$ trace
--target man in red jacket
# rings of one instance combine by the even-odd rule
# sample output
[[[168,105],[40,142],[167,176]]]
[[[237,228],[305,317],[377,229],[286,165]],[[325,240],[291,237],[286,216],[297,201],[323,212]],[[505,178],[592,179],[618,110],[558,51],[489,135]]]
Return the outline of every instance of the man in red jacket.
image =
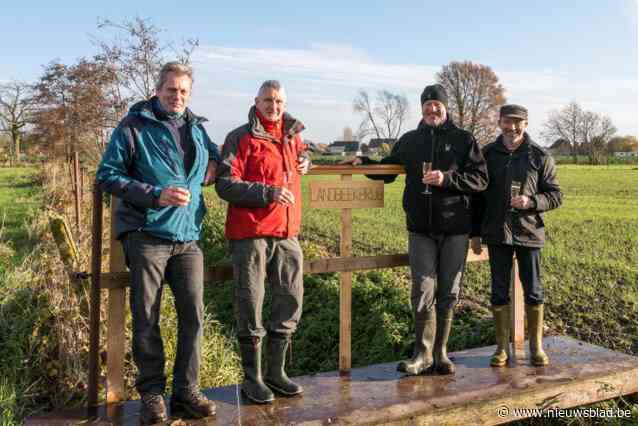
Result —
[[[286,113],[286,96],[284,88],[278,81],[270,80],[263,83],[249,112],[249,122],[229,133],[223,146],[222,161],[218,168],[216,190],[220,197],[229,202],[225,233],[231,244],[235,281],[235,306],[237,329],[245,378],[241,390],[251,400],[258,403],[268,403],[274,400],[273,390],[288,397],[303,393],[302,387],[290,380],[284,370],[285,354],[302,313],[303,283],[303,255],[297,238],[301,220],[301,200],[300,175],[307,173],[310,162],[304,154],[305,148],[299,135],[305,126]],[[262,323],[262,310],[264,298],[264,284],[266,277],[272,286],[272,301],[271,318],[266,330]],[[262,340],[268,333],[268,373],[262,377],[261,364]]]

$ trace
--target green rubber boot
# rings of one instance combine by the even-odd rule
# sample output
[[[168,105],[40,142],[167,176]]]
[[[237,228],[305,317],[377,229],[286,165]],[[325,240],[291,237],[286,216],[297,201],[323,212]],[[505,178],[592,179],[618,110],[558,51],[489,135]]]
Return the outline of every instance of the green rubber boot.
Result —
[[[413,355],[411,359],[402,361],[397,365],[397,370],[405,373],[409,375],[417,375],[425,373],[433,365],[433,359],[432,355],[435,327],[435,318],[433,309],[424,313],[423,318],[419,318],[415,323],[415,330],[416,340]]]
[[[453,312],[452,308],[451,310],[437,311],[436,326],[436,336],[434,344],[434,370],[436,373],[446,375],[455,373],[455,366],[447,355],[447,344],[452,325]]]
[[[494,367],[502,367],[507,364],[510,335],[510,305],[501,305],[499,306],[492,306],[493,315],[494,317],[496,342],[497,346],[489,364]]]
[[[528,323],[528,330],[531,364],[535,366],[545,366],[549,364],[549,358],[542,348],[543,328],[543,318],[544,304],[539,304],[537,305],[527,305],[525,306]]]

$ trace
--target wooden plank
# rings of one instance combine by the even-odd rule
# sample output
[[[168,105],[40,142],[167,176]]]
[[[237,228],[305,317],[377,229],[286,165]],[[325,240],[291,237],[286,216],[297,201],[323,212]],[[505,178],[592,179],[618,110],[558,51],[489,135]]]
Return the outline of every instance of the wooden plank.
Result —
[[[408,255],[404,254],[395,254],[371,256],[342,257],[313,260],[306,260],[304,263],[304,274],[312,274],[342,272],[350,272],[394,267],[409,266]],[[209,267],[205,272],[204,279],[206,283],[215,284],[225,281],[229,281],[233,279],[233,272],[231,264],[220,264]],[[118,273],[106,273],[102,274],[102,288],[108,289],[113,288],[121,288],[129,285],[129,276],[128,272],[122,272]],[[467,262],[478,262],[488,260],[487,250],[483,250],[482,255],[475,255],[470,251],[468,254]]]
[[[106,394],[107,404],[126,400],[126,392],[124,380],[124,357],[126,349],[125,325],[126,288],[113,288],[109,290],[108,299],[107,326],[107,363]],[[109,270],[114,273],[125,272],[126,268],[124,253],[121,243],[115,238],[114,221],[112,219],[111,227]],[[111,198],[111,218],[115,218],[115,212],[120,200],[116,197]]]
[[[312,167],[307,174],[314,175],[358,175],[362,174],[369,175],[400,174],[405,174],[405,170],[403,166],[399,165],[367,165],[363,166],[339,165],[321,165]]]
[[[511,288],[510,290],[511,298],[510,310],[511,309],[512,352],[514,359],[521,360],[525,358],[524,343],[525,338],[524,333],[524,298],[522,284],[519,277],[519,269],[516,257],[513,261],[512,271]]]
[[[381,181],[335,181],[331,182],[319,181],[310,182],[310,201],[309,206],[312,208],[384,208],[384,183]]]
[[[638,358],[591,345],[565,336],[552,336],[544,338],[544,345],[552,362],[549,367],[539,368],[524,364],[513,365],[506,368],[493,368],[488,363],[494,347],[475,348],[451,353],[458,370],[454,377],[434,375],[406,376],[396,370],[396,362],[372,365],[352,369],[349,375],[341,376],[336,371],[305,375],[294,379],[304,388],[304,398],[277,398],[273,404],[263,405],[237,401],[237,389],[234,384],[202,391],[218,405],[216,419],[187,420],[190,426],[253,424],[275,424],[316,426],[329,424],[350,425],[462,425],[496,424],[521,420],[533,412],[515,414],[514,409],[547,409],[553,407],[565,408],[579,406],[584,410],[596,409],[582,405],[638,392]],[[140,401],[131,401],[111,407],[101,406],[91,424],[139,426]],[[88,424],[81,409],[42,415],[26,420],[26,426]],[[632,419],[616,417],[619,423],[631,423]],[[544,423],[538,419],[535,424],[556,423],[550,418]]]
[[[350,372],[351,367],[351,316],[352,294],[352,272],[342,272],[340,276],[340,323],[339,346],[339,370],[342,374]],[[343,257],[350,256],[352,245],[352,210],[344,207],[341,211],[340,255]],[[347,183],[351,183],[352,179],[352,175],[342,175],[341,180]]]
[[[102,192],[96,182],[93,191],[92,243],[91,264],[90,316],[90,332],[88,374],[88,399],[87,404],[89,409],[93,409],[97,404],[98,397],[99,351],[100,332],[101,286],[102,272],[101,274],[103,215]]]

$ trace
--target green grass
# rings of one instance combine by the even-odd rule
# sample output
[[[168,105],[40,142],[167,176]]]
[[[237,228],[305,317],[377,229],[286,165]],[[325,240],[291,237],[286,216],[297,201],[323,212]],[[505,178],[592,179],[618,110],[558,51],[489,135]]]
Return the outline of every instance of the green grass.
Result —
[[[558,174],[565,193],[564,206],[546,215],[548,241],[543,253],[544,282],[546,291],[548,324],[552,333],[567,334],[582,340],[631,354],[638,354],[638,222],[638,166],[582,166],[560,165]],[[410,355],[413,339],[413,327],[409,303],[409,275],[406,267],[354,273],[352,316],[352,360],[355,367],[375,363],[396,361]],[[304,313],[293,343],[293,355],[289,370],[293,376],[338,369],[339,283],[338,274],[316,274],[305,277]],[[35,287],[27,279],[13,273],[15,291],[0,292],[0,315],[8,327],[0,327],[0,359],[53,360],[36,344],[46,330],[36,324],[49,324],[52,312],[57,312],[64,297],[51,295],[65,290],[59,283],[51,282],[44,291],[26,291]],[[232,283],[213,283],[205,288],[206,312],[202,386],[217,386],[236,383],[241,374],[234,331]],[[401,202],[403,178],[386,187],[384,209],[353,210],[353,253],[358,256],[405,252],[407,238]],[[450,351],[494,344],[492,319],[489,310],[489,273],[487,264],[469,264],[450,340]],[[77,384],[84,379],[78,379],[67,389],[43,381],[44,375],[33,383],[26,379],[25,369],[2,370],[5,379],[0,386],[0,424],[18,424],[24,415],[42,406],[64,400],[66,392],[77,397],[83,394]],[[20,225],[38,206],[37,190],[29,188],[36,171],[0,169],[0,210],[8,209],[5,233],[28,244],[27,231]],[[311,180],[339,179],[335,176],[310,176],[303,179],[305,206],[300,240],[307,259],[338,256],[340,211],[307,208],[307,185]],[[202,246],[208,264],[230,260],[224,234],[226,207],[210,188],[205,191],[210,212],[205,219]],[[170,292],[166,290],[162,308],[162,331],[166,339],[167,371],[171,382],[170,367],[175,354],[175,319]],[[48,348],[67,348],[71,352],[86,351],[85,345],[60,342],[50,342]],[[135,373],[127,347],[126,383],[132,384]],[[58,264],[54,245],[49,244],[48,255]],[[29,406],[22,401],[35,400],[27,395],[37,395],[38,404]],[[267,322],[270,303],[267,297],[264,311]],[[78,365],[78,376],[84,377],[85,365]],[[41,278],[49,273],[43,269],[34,274]],[[638,409],[635,403],[631,407],[638,416]],[[39,370],[47,365],[34,363]],[[46,394],[56,388],[56,395]]]
[[[27,227],[24,225],[29,223],[35,211],[41,204],[40,186],[37,180],[38,176],[36,167],[21,167],[19,168],[0,168],[0,242],[11,247],[18,255],[16,261],[28,250],[29,246]]]
[[[559,177],[565,193],[564,206],[545,215],[548,239],[543,255],[544,279],[546,291],[548,324],[551,330],[628,353],[638,353],[638,242],[638,169],[634,166],[578,166],[564,165],[559,167]],[[353,365],[398,360],[410,352],[412,326],[409,308],[409,281],[406,267],[355,274],[353,297]],[[338,278],[336,274],[306,276],[305,308],[298,333],[296,350],[300,352],[293,364],[296,374],[336,368],[338,348]],[[353,210],[353,254],[364,255],[405,252],[407,239],[401,202],[403,176],[386,187],[385,208]],[[487,308],[489,304],[489,272],[486,264],[471,264],[468,268],[460,307],[451,341],[452,349],[468,348],[493,343],[491,320]],[[311,209],[307,207],[307,185],[310,180],[339,179],[331,176],[308,176],[303,181],[305,203],[301,239],[307,258],[337,255],[341,213],[336,210]],[[204,244],[209,262],[227,259],[222,237],[225,208],[212,192],[208,192],[211,209],[206,225]],[[207,291],[212,314],[217,315],[230,334],[233,325],[232,306],[228,285],[218,285]]]

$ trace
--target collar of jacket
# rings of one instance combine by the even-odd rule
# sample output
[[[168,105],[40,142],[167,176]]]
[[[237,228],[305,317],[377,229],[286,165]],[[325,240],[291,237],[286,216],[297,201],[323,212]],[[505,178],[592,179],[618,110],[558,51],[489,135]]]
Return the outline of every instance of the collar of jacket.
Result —
[[[529,149],[534,142],[526,131],[523,136],[523,141],[514,151],[510,151],[505,145],[502,134],[498,136],[495,142],[494,148],[501,152],[509,155],[510,153],[516,155],[520,153],[524,152]]]
[[[256,137],[267,139],[277,142],[282,142],[275,138],[265,130],[256,113],[256,108],[254,105],[249,109],[248,119],[250,131]],[[305,129],[305,126],[298,120],[293,117],[288,113],[284,113],[283,118],[283,142],[286,143],[296,135]]]
[[[161,120],[154,114],[152,104],[157,97],[155,96],[151,98],[143,101],[138,102],[132,106],[129,110],[129,114],[133,114],[141,116],[150,120],[160,122]],[[196,115],[188,108],[186,108],[183,117],[188,124],[195,125],[208,121],[205,117],[200,116]]]
[[[431,126],[425,123],[424,119],[420,120],[416,130],[422,131],[426,131],[433,130],[437,133],[441,132],[445,132],[456,128],[456,126],[453,122],[451,118],[448,116],[445,122],[439,126]]]

